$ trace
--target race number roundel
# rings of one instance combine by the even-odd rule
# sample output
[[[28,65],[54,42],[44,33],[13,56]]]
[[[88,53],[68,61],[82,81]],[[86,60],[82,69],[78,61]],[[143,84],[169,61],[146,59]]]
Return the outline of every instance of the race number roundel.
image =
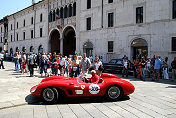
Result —
[[[89,87],[89,92],[92,94],[98,94],[100,90],[100,87],[96,84],[91,84]]]

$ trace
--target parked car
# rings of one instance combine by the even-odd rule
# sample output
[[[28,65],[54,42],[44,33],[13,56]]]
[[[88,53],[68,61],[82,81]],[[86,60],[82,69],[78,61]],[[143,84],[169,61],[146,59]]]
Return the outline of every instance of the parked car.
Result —
[[[87,83],[84,81],[85,79],[86,78],[81,75],[79,77],[75,78],[60,76],[54,76],[43,79],[39,84],[33,87],[32,87],[30,91],[33,96],[39,97],[45,102],[51,104],[55,103],[62,98],[62,99],[66,97],[89,97],[104,96],[108,99],[114,101],[118,100],[124,95],[128,95],[134,92],[135,88],[130,82],[123,80],[117,76],[110,74],[106,73],[102,73],[102,74],[98,83],[99,84],[91,83]]]
[[[113,59],[108,63],[103,63],[104,71],[102,72],[116,73],[122,73],[123,67],[123,59]],[[133,65],[129,59],[129,75],[133,75]]]

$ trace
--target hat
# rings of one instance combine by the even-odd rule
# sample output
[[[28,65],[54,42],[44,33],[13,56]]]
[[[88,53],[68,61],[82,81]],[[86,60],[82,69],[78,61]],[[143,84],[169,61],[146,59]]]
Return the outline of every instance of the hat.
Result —
[[[96,74],[96,72],[97,71],[93,70],[90,72]]]

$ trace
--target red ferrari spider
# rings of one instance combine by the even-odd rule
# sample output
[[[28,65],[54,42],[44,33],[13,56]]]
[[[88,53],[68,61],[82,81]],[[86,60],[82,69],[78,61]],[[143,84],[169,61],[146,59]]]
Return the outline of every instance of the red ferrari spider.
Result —
[[[100,96],[104,96],[110,100],[111,100],[115,101],[119,99],[124,95],[128,95],[134,92],[135,88],[132,84],[112,74],[104,73],[101,74],[100,81],[96,84],[83,82],[85,78],[82,76],[76,77],[78,78],[74,78],[59,76],[54,76],[43,79],[39,84],[31,88],[30,93],[34,96],[42,98],[44,101],[45,102],[51,104],[56,103],[60,98],[65,97],[87,97]]]

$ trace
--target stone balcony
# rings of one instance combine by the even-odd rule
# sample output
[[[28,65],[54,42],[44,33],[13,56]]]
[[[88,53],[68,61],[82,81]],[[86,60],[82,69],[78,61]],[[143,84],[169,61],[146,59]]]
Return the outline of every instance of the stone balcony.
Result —
[[[72,17],[65,18],[63,19],[59,19],[55,21],[51,22],[49,22],[49,28],[50,30],[57,27],[58,28],[60,29],[65,28],[63,27],[69,24],[76,24],[76,16],[72,16]]]

